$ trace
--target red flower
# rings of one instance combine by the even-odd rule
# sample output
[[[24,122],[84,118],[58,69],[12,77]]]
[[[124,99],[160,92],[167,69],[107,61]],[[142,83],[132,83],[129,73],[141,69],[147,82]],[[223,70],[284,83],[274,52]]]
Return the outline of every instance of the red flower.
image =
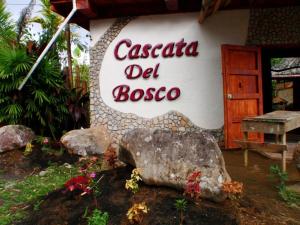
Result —
[[[66,189],[70,191],[79,190],[85,193],[90,193],[91,191],[89,185],[91,181],[91,179],[89,177],[85,176],[76,176],[78,177],[74,177],[67,181],[65,184]]]
[[[187,178],[187,182],[185,188],[185,193],[193,198],[198,198],[200,195],[200,184],[201,172],[199,171],[193,171]]]
[[[188,176],[187,180],[190,182],[193,182],[197,180],[197,179],[201,177],[201,172],[200,171],[196,171],[192,173]]]

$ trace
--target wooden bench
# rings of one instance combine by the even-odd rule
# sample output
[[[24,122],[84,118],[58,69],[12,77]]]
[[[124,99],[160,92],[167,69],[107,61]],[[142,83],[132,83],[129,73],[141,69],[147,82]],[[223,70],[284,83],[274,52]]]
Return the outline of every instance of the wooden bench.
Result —
[[[260,116],[254,117],[250,117],[243,119],[241,125],[241,129],[243,133],[243,140],[236,141],[241,147],[244,151],[244,165],[248,167],[248,150],[252,150],[260,152],[277,153],[282,153],[282,170],[286,172],[286,156],[287,152],[286,135],[287,132],[295,129],[300,127],[300,111],[275,111]],[[264,143],[252,141],[248,139],[249,135],[252,132],[267,134],[274,134],[276,138],[275,143]]]

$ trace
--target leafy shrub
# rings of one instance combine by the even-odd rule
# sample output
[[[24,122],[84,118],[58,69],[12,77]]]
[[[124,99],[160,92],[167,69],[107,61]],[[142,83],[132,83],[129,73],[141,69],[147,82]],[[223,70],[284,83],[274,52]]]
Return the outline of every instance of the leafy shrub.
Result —
[[[144,216],[145,213],[146,215],[149,211],[149,208],[147,206],[145,202],[141,202],[143,203],[136,203],[129,209],[127,213],[127,217],[131,225],[132,224],[141,224],[143,220]]]
[[[109,218],[109,216],[107,212],[103,212],[97,209],[94,209],[92,215],[88,217],[87,216],[88,225],[107,225]]]
[[[125,188],[132,191],[135,195],[138,192],[139,188],[138,182],[142,180],[141,176],[140,175],[140,169],[136,168],[134,169],[133,170],[131,175],[131,179],[127,180],[126,181]]]
[[[43,59],[28,81],[21,91],[17,89],[35,62],[61,21],[50,9],[50,5],[49,0],[42,0],[43,8],[42,12],[44,17],[31,20],[42,24],[43,30],[38,41],[33,41],[29,26],[32,4],[23,11],[18,23],[14,24],[6,10],[3,1],[0,1],[0,29],[1,33],[0,38],[0,125],[13,124],[23,124],[33,129],[38,135],[51,136],[56,139],[66,130],[88,126],[88,93],[83,93],[78,89],[67,89],[65,85],[65,79],[62,74],[60,53],[64,48],[65,42],[62,35]]]
[[[243,183],[235,181],[231,181],[229,182],[224,182],[222,186],[222,190],[229,195],[229,198],[233,199],[233,200],[239,197],[240,197],[243,192]]]
[[[174,204],[176,208],[179,213],[179,224],[182,225],[183,225],[184,217],[184,212],[186,211],[187,207],[187,201],[184,199],[178,199],[174,202],[176,203]]]
[[[117,158],[117,154],[115,148],[111,145],[109,145],[109,146],[105,152],[104,154],[104,158],[110,167],[115,168],[116,166]]]
[[[282,200],[291,205],[293,204],[296,205],[300,206],[300,194],[297,193],[287,189],[286,184],[287,179],[288,181],[288,176],[287,172],[283,172],[279,167],[278,165],[274,165],[270,166],[270,172],[275,179],[276,177],[279,181],[279,185],[276,186],[278,190],[278,193]]]

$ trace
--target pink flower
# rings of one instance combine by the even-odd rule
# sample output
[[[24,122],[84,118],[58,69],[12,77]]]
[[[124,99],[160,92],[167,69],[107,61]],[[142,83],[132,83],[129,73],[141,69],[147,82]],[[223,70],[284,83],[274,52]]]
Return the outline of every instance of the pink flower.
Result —
[[[93,172],[89,174],[89,177],[94,179],[96,177],[96,173],[94,172]]]
[[[43,143],[44,144],[49,144],[49,139],[48,138],[44,138]]]

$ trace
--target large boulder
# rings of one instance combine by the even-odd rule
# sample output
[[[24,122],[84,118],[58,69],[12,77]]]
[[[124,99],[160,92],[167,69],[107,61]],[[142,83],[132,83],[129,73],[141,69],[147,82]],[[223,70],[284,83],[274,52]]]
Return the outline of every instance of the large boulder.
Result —
[[[119,155],[119,159],[136,167],[141,169],[141,175],[144,182],[150,185],[159,185],[173,187],[177,189],[184,189],[187,177],[190,173],[196,170],[200,170],[202,174],[200,182],[201,193],[201,197],[210,199],[218,202],[223,201],[226,197],[222,190],[222,186],[223,182],[230,181],[230,177],[226,171],[225,164],[222,153],[213,137],[209,134],[205,132],[200,132],[196,133],[192,132],[180,133],[163,130],[135,129],[125,134],[121,141],[121,147]]]
[[[98,154],[102,154],[106,151],[107,147],[111,144],[113,139],[111,137],[108,133],[106,128],[102,126],[93,127],[93,128],[74,130],[70,131],[63,136],[62,135],[61,142],[67,149],[71,154],[81,155],[82,156]]]
[[[35,135],[33,131],[29,128],[22,125],[8,125],[0,128],[0,153],[12,150],[21,148],[26,146],[26,144],[32,141],[35,137]]]

